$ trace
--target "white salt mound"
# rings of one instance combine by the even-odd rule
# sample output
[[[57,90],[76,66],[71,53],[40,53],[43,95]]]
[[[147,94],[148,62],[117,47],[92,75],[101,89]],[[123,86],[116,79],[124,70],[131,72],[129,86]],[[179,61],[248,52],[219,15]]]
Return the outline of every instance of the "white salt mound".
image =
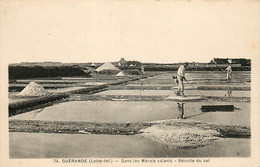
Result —
[[[197,146],[201,145],[208,144],[217,139],[220,134],[216,130],[204,129],[196,127],[187,127],[183,126],[179,127],[173,126],[169,126],[161,124],[162,125],[155,125],[146,129],[141,130],[141,135],[147,138],[157,142],[165,144],[169,146]]]
[[[169,96],[166,98],[165,99],[173,100],[180,101],[191,101],[202,100],[202,97],[200,96],[185,96],[187,97],[178,96],[174,95],[176,96]]]
[[[42,86],[34,82],[30,82],[18,95],[19,96],[42,96],[50,94],[49,92],[45,90]]]
[[[96,82],[87,82],[83,84],[86,85],[102,85],[106,83]]]
[[[126,75],[122,72],[118,72],[120,73],[116,74],[117,77],[121,77]]]

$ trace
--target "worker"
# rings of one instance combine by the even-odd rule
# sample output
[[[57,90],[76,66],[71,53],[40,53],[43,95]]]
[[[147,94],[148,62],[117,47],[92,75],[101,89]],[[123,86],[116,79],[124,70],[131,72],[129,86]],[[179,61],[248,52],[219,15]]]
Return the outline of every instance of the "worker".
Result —
[[[144,68],[142,64],[141,67],[141,75],[144,75]]]
[[[227,81],[230,82],[232,77],[232,69],[230,65],[224,70],[227,71]]]
[[[187,81],[185,77],[185,74],[186,68],[188,65],[188,63],[185,63],[179,67],[177,73],[178,86],[178,90],[176,94],[181,96],[185,97],[184,92],[184,87],[183,80],[186,80]]]

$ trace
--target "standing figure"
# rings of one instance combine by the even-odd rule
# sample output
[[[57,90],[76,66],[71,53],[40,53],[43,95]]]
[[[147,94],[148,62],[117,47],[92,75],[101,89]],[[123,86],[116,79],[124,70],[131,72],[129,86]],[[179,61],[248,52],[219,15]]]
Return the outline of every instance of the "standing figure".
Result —
[[[142,64],[141,66],[141,74],[143,77],[144,73],[144,68]]]
[[[232,69],[230,65],[225,69],[227,72],[227,81],[230,82],[232,77]]]
[[[177,73],[178,86],[178,90],[177,95],[179,94],[180,95],[184,97],[185,97],[184,92],[184,87],[183,80],[186,80],[185,75],[186,68],[188,65],[188,63],[185,63],[179,67]]]

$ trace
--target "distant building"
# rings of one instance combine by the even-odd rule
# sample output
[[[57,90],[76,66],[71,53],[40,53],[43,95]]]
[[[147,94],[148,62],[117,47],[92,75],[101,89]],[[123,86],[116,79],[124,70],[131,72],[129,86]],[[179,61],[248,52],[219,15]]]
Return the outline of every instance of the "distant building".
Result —
[[[118,63],[118,66],[123,67],[127,67],[128,66],[127,61],[123,58],[122,57]]]
[[[134,61],[136,60],[132,61],[128,61],[128,63],[127,61],[128,67],[133,68],[140,68],[142,64],[138,61]]]
[[[230,59],[231,61],[230,65],[231,64],[241,64],[241,66],[251,66],[251,60],[249,59],[240,58],[236,59]]]
[[[226,59],[224,58],[215,58],[209,63],[214,64],[229,64],[227,57]]]
[[[250,59],[240,58],[233,58],[235,59],[227,58],[215,58],[209,63],[212,64],[240,64],[242,66],[251,66],[251,61]]]

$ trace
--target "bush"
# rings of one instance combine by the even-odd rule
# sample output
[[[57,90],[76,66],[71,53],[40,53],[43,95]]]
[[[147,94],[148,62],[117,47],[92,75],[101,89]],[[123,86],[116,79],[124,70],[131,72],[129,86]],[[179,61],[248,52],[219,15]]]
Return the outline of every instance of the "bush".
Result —
[[[83,71],[84,69],[80,67],[76,66],[45,66],[47,67],[41,66],[9,66],[9,79],[23,79],[32,78],[51,77],[69,77],[78,76],[91,77],[90,72],[85,72]]]
[[[117,74],[119,71],[117,70],[104,70],[97,72],[100,74],[113,75]]]
[[[125,74],[132,75],[140,75],[141,74],[140,70],[136,69],[128,69],[124,70]]]

